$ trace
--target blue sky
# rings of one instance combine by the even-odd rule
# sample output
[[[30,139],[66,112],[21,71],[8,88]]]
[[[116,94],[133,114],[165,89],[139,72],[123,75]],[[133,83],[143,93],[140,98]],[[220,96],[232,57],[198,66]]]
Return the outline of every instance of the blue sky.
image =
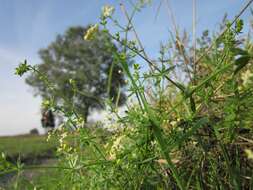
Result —
[[[97,22],[101,11],[101,7],[106,4],[114,5],[116,9],[115,15],[119,20],[124,21],[118,5],[120,1],[112,0],[45,0],[41,1],[37,0],[0,0],[0,78],[0,85],[1,89],[0,98],[0,135],[9,135],[29,132],[31,128],[40,128],[40,98],[33,98],[32,89],[24,83],[24,80],[14,75],[14,69],[20,61],[27,59],[29,63],[35,64],[39,64],[40,60],[37,53],[40,48],[45,48],[50,42],[54,40],[57,34],[62,33],[70,26],[80,25],[84,26],[88,24]],[[163,3],[157,18],[155,19],[156,10],[159,4],[160,0],[153,0],[153,6],[147,8],[142,12],[137,14],[134,23],[146,49],[153,58],[157,54],[160,42],[169,39],[169,35],[168,31],[172,30],[171,23]],[[233,18],[247,1],[239,0],[197,0],[197,34],[199,35],[203,30],[208,28],[214,31],[218,31],[218,24],[226,11],[229,18]],[[176,21],[181,29],[185,29],[191,32],[192,28],[192,0],[170,0],[170,4],[175,15]],[[250,15],[248,10],[243,16],[247,21]],[[127,0],[122,2],[127,4]],[[127,5],[128,10],[131,7]]]

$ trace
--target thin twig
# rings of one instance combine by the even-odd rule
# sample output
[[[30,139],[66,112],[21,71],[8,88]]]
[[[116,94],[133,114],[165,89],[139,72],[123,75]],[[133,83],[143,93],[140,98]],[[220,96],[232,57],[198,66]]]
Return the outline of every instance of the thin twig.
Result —
[[[124,13],[129,23],[131,23],[132,28],[137,40],[140,47],[143,53],[144,54],[142,54],[134,49],[130,47],[125,43],[121,41],[116,40],[123,45],[124,45],[129,49],[134,52],[148,63],[151,70],[155,69],[156,70],[159,72],[161,72],[161,70],[149,59],[139,38],[134,26],[133,25],[131,19],[130,19],[126,10],[123,4],[121,3],[120,5],[123,13]],[[184,92],[184,89],[179,85],[167,76],[165,74],[165,78],[179,89]],[[112,35],[110,36],[115,39]]]
[[[241,12],[240,10],[239,14],[236,15],[231,23],[232,24],[225,27],[225,28],[220,34],[213,42],[206,50],[196,61],[194,64],[194,65],[199,63],[203,58],[212,48],[216,43],[230,28],[237,20],[245,11],[250,5],[253,1],[253,0],[249,0],[247,4],[246,5],[242,7]]]
[[[253,140],[245,138],[246,137],[238,136],[239,138],[243,140],[253,144]]]
[[[120,3],[120,6],[123,13],[127,19],[127,20],[129,24],[130,25],[131,25],[133,31],[137,41],[142,51],[144,56],[148,59],[149,59],[146,52],[145,51],[144,46],[143,46],[141,41],[137,33],[137,31],[136,31],[131,19],[130,18],[127,12],[123,3]]]
[[[110,37],[120,43],[120,44],[125,46],[130,50],[135,53],[144,60],[157,71],[161,73],[162,71],[151,61],[145,57],[137,50],[136,50],[133,48],[129,46],[123,41],[116,39],[113,35],[109,34]],[[168,76],[164,75],[165,78],[174,85],[180,90],[181,90],[183,93],[185,89],[183,88],[177,83],[170,78]]]
[[[176,23],[175,19],[174,14],[170,5],[169,0],[166,0],[165,2],[167,6],[166,5],[167,9],[167,13],[168,13],[170,18],[171,18],[173,28],[176,35],[175,43],[176,47],[181,55],[182,55],[184,61],[183,62],[187,72],[188,76],[191,82],[192,79],[190,70],[188,64],[189,66],[189,59],[186,55],[186,54],[185,50],[184,45],[180,37],[179,31],[177,26]]]
[[[162,4],[162,0],[160,0],[160,2],[157,9],[155,16],[155,22],[157,20],[160,9]]]
[[[193,18],[192,23],[193,27],[192,25],[193,32],[192,30],[193,34],[193,61],[194,65],[193,63],[194,71],[194,79],[196,76],[196,63],[195,65],[196,59],[196,0],[193,0]]]

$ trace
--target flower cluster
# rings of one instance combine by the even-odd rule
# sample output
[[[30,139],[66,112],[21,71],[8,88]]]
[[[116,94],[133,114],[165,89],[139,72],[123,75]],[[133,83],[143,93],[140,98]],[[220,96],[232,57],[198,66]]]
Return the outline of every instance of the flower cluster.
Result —
[[[51,140],[52,136],[52,132],[48,132],[47,138],[46,141],[49,142]]]
[[[178,118],[175,120],[173,120],[168,123],[173,127],[176,127],[180,121],[180,119]]]
[[[102,17],[106,18],[109,17],[114,13],[115,9],[113,6],[112,6],[107,5],[103,7],[102,10]]]
[[[74,149],[67,143],[66,137],[68,136],[68,133],[66,132],[62,132],[64,133],[61,133],[59,140],[59,146],[57,150],[59,152],[70,152]]]
[[[245,152],[247,156],[247,158],[253,160],[253,152],[249,149],[245,149]]]
[[[23,63],[19,63],[21,64],[15,69],[15,71],[16,69],[15,74],[21,76],[28,71],[31,70],[31,66],[27,64],[27,63],[26,59]]]
[[[242,77],[243,82],[243,86],[246,87],[248,87],[253,81],[253,73],[249,70],[247,70],[247,71],[243,73],[241,79]]]
[[[91,26],[88,30],[84,36],[84,39],[88,41],[91,40],[93,40],[95,37],[97,33],[99,28],[98,25],[99,24],[94,24],[96,25]]]
[[[113,160],[117,159],[117,156],[125,152],[126,150],[126,152],[131,149],[134,145],[134,144],[133,140],[126,135],[123,134],[123,135],[118,136],[113,142],[113,143],[109,151],[109,157],[110,157],[109,159]],[[135,151],[132,151],[132,155],[134,152]]]
[[[50,100],[44,99],[42,102],[41,107],[45,109],[49,109],[52,105],[52,102]]]

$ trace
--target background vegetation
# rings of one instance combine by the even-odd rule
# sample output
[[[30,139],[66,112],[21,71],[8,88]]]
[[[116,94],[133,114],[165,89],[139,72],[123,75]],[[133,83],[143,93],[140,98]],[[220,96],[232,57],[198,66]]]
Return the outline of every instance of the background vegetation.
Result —
[[[146,6],[147,1],[138,1],[130,14],[121,3],[122,12],[127,21],[127,25],[122,25],[113,17],[114,7],[108,6],[103,7],[99,25],[91,26],[84,34],[84,40],[90,42],[100,37],[100,33],[108,36],[119,49],[106,46],[114,63],[108,68],[107,91],[109,99],[102,101],[103,107],[110,111],[111,121],[110,132],[100,127],[90,129],[87,125],[85,115],[75,111],[75,105],[69,109],[68,105],[74,105],[77,94],[72,94],[71,99],[60,96],[61,102],[57,101],[54,94],[45,98],[43,106],[65,116],[65,119],[60,128],[49,134],[49,139],[57,141],[57,166],[37,166],[37,169],[54,169],[61,172],[50,179],[29,184],[29,188],[54,189],[200,189],[253,189],[252,117],[253,111],[253,93],[252,89],[253,75],[252,59],[253,51],[253,46],[250,33],[243,34],[244,22],[239,18],[253,1],[245,4],[237,16],[231,21],[225,19],[221,25],[221,32],[210,35],[210,31],[205,31],[201,37],[192,43],[186,33],[181,34],[176,25],[171,41],[162,43],[159,56],[156,60],[150,59],[145,50],[136,31],[132,21],[136,13]],[[128,80],[128,100],[126,104],[127,111],[123,116],[118,113],[121,94],[120,89],[112,99],[110,95],[113,78],[112,72],[116,64],[122,72],[122,80]],[[54,80],[48,79],[48,75],[37,68],[41,66],[33,66],[24,61],[16,70],[17,74],[22,75],[29,70],[41,80],[42,87],[55,92]],[[2,169],[5,173],[16,171],[18,175],[29,167],[9,163],[5,155],[1,155]],[[70,78],[68,92],[74,92],[81,91]],[[120,30],[115,33],[110,32],[107,27],[110,23]],[[15,188],[19,188],[20,183],[17,179]],[[133,60],[133,67],[130,67],[129,60]],[[148,68],[146,72],[142,71],[143,67]],[[143,62],[136,61],[138,56]],[[130,34],[136,38],[131,39]]]

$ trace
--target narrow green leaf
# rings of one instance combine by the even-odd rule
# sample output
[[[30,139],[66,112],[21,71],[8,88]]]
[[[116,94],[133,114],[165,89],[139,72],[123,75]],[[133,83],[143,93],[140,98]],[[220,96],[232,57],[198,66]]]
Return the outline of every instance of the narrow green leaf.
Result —
[[[242,56],[238,58],[235,62],[236,67],[234,72],[234,76],[235,75],[248,64],[251,58],[249,55],[245,55],[247,56]]]
[[[108,97],[110,97],[111,84],[112,80],[112,76],[114,65],[114,61],[111,66],[109,72],[109,73],[108,77],[109,75],[108,79],[107,90]]]
[[[237,55],[244,55],[244,56],[248,55],[248,52],[247,51],[240,48],[235,48],[231,50]]]
[[[196,107],[194,98],[191,96],[190,99],[190,104],[192,112],[195,113],[196,111]]]

